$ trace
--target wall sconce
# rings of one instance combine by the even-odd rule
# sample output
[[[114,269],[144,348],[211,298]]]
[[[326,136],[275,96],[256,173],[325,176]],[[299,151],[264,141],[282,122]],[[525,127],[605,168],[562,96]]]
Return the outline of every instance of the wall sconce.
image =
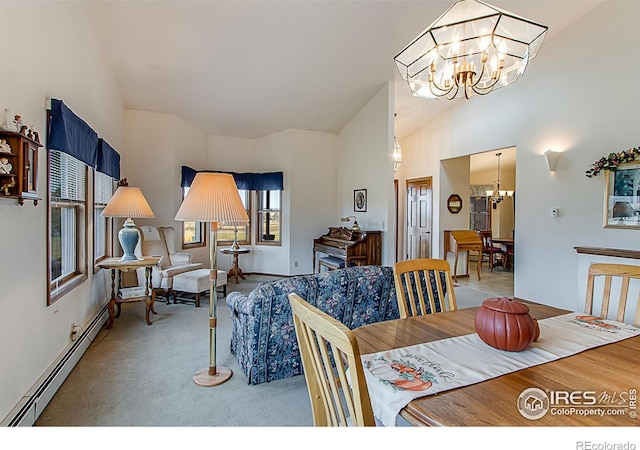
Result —
[[[548,168],[550,172],[555,172],[558,162],[560,154],[560,152],[556,152],[551,150],[547,150],[544,154],[548,167]]]
[[[394,136],[394,149],[393,154],[394,168],[394,172],[396,172],[399,168],[402,163],[402,149]]]
[[[346,217],[342,217],[340,220],[343,222],[348,222],[352,217],[354,221],[352,228],[353,230],[358,231],[360,230],[360,226],[358,224],[355,216],[348,216]]]

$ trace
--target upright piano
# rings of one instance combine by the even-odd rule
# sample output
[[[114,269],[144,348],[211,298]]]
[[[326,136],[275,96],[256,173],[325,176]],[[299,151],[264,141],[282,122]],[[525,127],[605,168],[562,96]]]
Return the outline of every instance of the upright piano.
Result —
[[[482,240],[476,232],[472,230],[444,230],[444,254],[446,260],[448,251],[454,252],[453,277],[454,281],[457,280],[457,271],[459,252],[467,252],[466,265],[466,276],[469,276],[469,251],[476,251],[478,255],[477,276],[479,281],[481,278],[482,244]]]
[[[351,265],[381,265],[381,231],[375,231],[355,230],[343,227],[329,227],[329,232],[314,240],[313,249],[313,271],[316,272],[316,265],[317,253],[324,254],[331,258],[343,261],[345,267]]]

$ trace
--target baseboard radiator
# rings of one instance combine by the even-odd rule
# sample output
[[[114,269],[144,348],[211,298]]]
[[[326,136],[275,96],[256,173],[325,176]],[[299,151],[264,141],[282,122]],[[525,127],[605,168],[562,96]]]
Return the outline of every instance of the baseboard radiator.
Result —
[[[0,425],[7,427],[32,426],[78,362],[106,321],[109,312],[106,304],[91,321],[87,327],[62,355],[23,397],[19,403]]]

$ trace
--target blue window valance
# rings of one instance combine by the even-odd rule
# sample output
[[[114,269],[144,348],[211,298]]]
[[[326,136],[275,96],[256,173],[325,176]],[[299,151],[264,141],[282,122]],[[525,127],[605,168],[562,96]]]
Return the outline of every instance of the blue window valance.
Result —
[[[101,137],[98,141],[98,146],[96,170],[105,174],[117,180],[120,180],[120,154],[114,149],[104,140]]]
[[[283,172],[257,173],[241,173],[217,171],[199,171],[204,172],[229,173],[234,177],[238,189],[262,191],[265,190],[283,190]],[[182,166],[181,187],[189,187],[193,181],[198,171],[186,166]]]
[[[66,153],[83,162],[93,169],[96,165],[98,156],[98,135],[90,126],[70,110],[61,100],[55,99],[51,99],[51,106],[49,130],[48,144],[48,148]]]

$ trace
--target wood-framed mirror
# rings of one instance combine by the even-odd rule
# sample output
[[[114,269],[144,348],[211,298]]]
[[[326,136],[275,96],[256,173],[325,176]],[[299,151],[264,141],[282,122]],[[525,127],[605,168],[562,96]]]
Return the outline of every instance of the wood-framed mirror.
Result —
[[[458,214],[462,209],[462,198],[457,194],[451,194],[447,200],[447,208],[450,213],[454,214]]]

